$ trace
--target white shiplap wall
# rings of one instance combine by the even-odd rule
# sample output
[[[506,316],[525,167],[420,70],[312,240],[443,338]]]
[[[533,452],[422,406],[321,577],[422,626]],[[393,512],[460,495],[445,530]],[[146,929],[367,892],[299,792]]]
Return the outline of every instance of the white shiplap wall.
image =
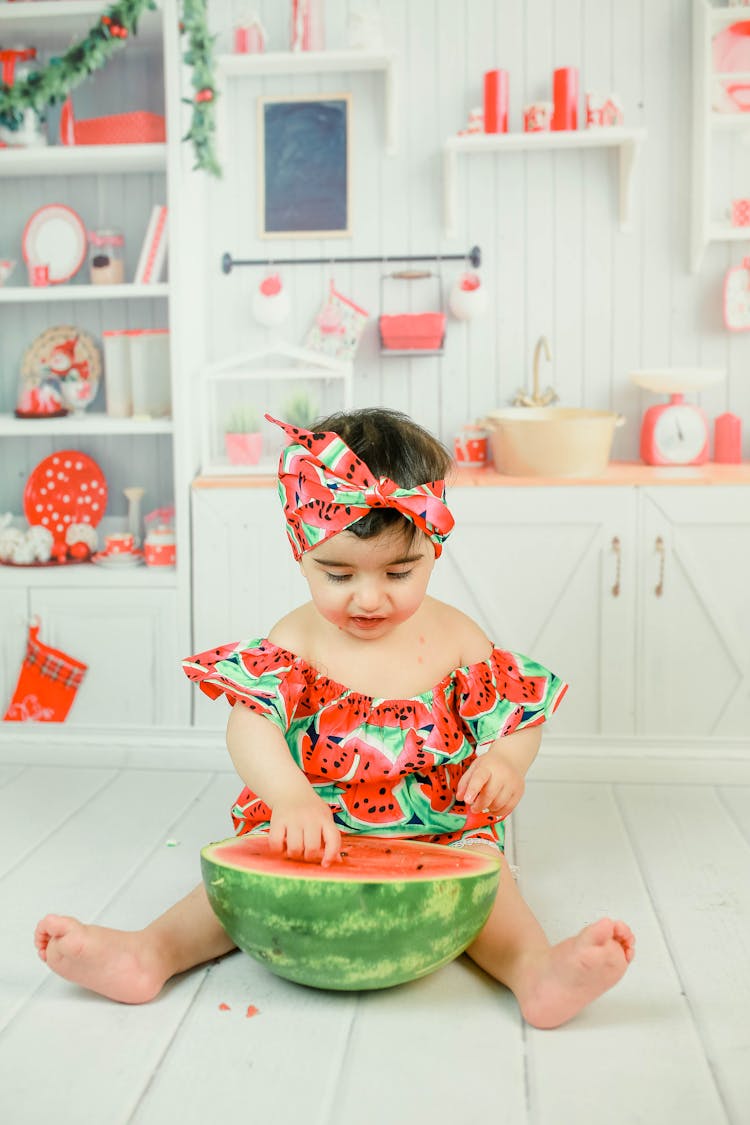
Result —
[[[388,40],[400,57],[399,147],[396,156],[385,156],[381,75],[357,74],[231,80],[223,101],[223,181],[212,186],[206,271],[210,359],[260,345],[268,336],[251,318],[251,295],[263,272],[250,268],[222,276],[218,263],[223,250],[248,258],[462,252],[476,242],[482,247],[491,314],[469,326],[450,320],[445,355],[439,359],[380,359],[374,319],[380,309],[378,266],[289,267],[282,271],[293,300],[293,314],[283,331],[289,339],[302,340],[332,275],[340,289],[370,310],[373,318],[357,357],[355,399],[358,405],[382,403],[404,409],[449,440],[459,424],[509,401],[518,385],[529,380],[533,348],[540,334],[549,336],[555,358],[549,375],[565,404],[613,408],[626,414],[629,422],[618,434],[615,457],[637,458],[638,418],[653,398],[630,385],[628,371],[642,365],[720,365],[728,368],[727,384],[701,397],[711,417],[728,408],[744,416],[750,431],[750,340],[722,329],[721,286],[726,267],[742,258],[742,247],[711,246],[698,275],[688,273],[690,47],[692,3],[685,0],[369,0],[325,0],[327,46],[345,46],[349,8],[374,7],[380,11]],[[624,100],[627,124],[646,126],[648,135],[636,176],[634,232],[621,235],[617,225],[617,158],[609,151],[474,156],[459,160],[460,212],[456,237],[446,240],[442,226],[442,141],[463,126],[469,108],[481,102],[482,72],[497,65],[511,74],[511,128],[520,129],[522,104],[549,95],[552,69],[560,64],[580,67],[582,89],[617,91]],[[353,237],[346,240],[260,241],[257,236],[255,112],[258,94],[345,91],[353,92]],[[257,3],[275,49],[288,45],[288,3]],[[211,17],[225,51],[238,5],[228,0],[212,0]],[[443,267],[448,285],[460,267],[453,262]]]

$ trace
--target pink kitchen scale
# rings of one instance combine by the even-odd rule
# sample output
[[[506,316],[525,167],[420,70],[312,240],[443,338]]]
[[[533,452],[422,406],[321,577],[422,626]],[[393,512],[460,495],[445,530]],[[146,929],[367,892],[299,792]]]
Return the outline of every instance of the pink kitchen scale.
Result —
[[[676,368],[634,371],[630,377],[637,386],[656,393],[669,395],[669,401],[651,406],[644,413],[641,426],[640,457],[648,465],[676,466],[705,464],[709,457],[709,420],[700,406],[683,401],[685,394],[701,391],[717,384],[725,378],[725,371],[715,369],[685,369]]]

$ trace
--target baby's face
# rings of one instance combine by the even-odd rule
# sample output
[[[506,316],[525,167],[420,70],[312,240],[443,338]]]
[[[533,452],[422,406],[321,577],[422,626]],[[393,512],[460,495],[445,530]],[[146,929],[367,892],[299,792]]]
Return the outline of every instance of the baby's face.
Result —
[[[415,613],[423,601],[435,561],[434,548],[429,538],[421,533],[411,541],[399,530],[362,540],[350,531],[342,531],[303,555],[299,565],[308,583],[313,603],[324,618],[356,638],[371,639],[382,637]]]

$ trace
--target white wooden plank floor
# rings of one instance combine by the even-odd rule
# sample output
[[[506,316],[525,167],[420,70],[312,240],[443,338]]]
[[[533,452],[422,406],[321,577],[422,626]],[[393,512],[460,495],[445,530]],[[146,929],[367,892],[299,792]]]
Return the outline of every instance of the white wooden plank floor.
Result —
[[[50,909],[125,928],[139,927],[197,882],[199,846],[231,833],[227,809],[239,786],[231,772],[29,766],[0,764],[0,1120],[6,1125],[120,1125],[204,1124],[233,1120],[321,1125],[436,1125],[496,1121],[506,1125],[617,1125],[636,1122],[690,1125],[745,1125],[750,1114],[750,786],[533,781],[514,819],[514,850],[525,895],[554,940],[603,914],[622,915],[638,933],[637,957],[623,983],[563,1029],[545,1033],[522,1026],[513,998],[464,958],[421,981],[389,991],[355,995],[321,993],[280,980],[240,953],[171,981],[158,1000],[142,1008],[117,1005],[86,993],[52,975],[36,956],[31,937],[37,918]]]

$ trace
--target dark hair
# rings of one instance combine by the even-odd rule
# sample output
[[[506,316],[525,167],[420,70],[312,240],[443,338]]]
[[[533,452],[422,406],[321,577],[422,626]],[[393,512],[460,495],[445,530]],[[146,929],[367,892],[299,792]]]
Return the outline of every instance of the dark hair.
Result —
[[[445,478],[452,466],[452,457],[440,441],[401,412],[374,407],[333,414],[319,420],[310,428],[316,432],[334,431],[364,463],[374,477],[388,477],[401,487],[409,488]],[[371,538],[387,530],[397,530],[400,526],[411,542],[419,530],[408,518],[393,509],[376,509],[346,528],[361,538]]]

